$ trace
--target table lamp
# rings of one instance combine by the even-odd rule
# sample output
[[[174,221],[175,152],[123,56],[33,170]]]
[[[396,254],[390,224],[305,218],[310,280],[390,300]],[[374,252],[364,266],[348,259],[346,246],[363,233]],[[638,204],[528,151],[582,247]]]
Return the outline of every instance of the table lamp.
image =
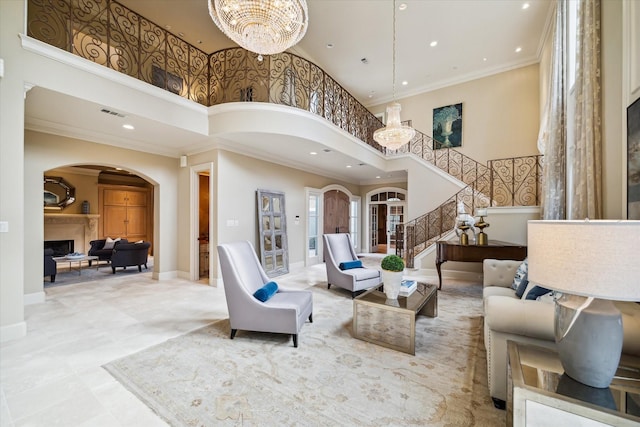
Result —
[[[604,220],[564,221],[528,221],[528,276],[530,281],[543,287],[564,293],[555,299],[555,336],[560,359],[566,374],[578,381],[591,387],[604,388],[609,386],[618,366],[622,348],[623,335],[621,314],[611,301],[640,301],[640,221]]]

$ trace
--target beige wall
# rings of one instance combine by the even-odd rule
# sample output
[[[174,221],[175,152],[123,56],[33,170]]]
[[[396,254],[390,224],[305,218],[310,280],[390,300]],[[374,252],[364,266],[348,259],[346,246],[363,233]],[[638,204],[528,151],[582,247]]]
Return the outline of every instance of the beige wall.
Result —
[[[82,214],[82,201],[88,201],[90,205],[90,214],[98,214],[98,190],[97,186],[98,182],[98,170],[93,173],[76,173],[65,170],[54,169],[45,171],[44,176],[62,177],[67,182],[75,188],[76,201],[72,204],[62,210],[45,210],[45,213]]]
[[[360,188],[356,185],[337,181],[333,179],[222,150],[213,150],[189,157],[189,163],[195,165],[213,162],[215,171],[213,180],[212,195],[214,201],[215,231],[210,238],[211,255],[213,262],[214,277],[219,278],[217,254],[214,248],[220,243],[241,240],[249,240],[258,250],[256,198],[256,190],[261,189],[284,192],[287,223],[289,258],[289,264],[303,264],[305,251],[305,227],[307,217],[305,191],[306,187],[320,189],[332,184],[342,185],[355,195],[360,195]],[[189,257],[180,255],[180,270],[184,272],[189,270]],[[189,215],[182,212],[180,222],[181,234],[187,233],[189,222],[182,217]],[[188,194],[189,178],[181,180],[181,195]],[[181,254],[188,253],[188,243],[181,242]],[[300,216],[299,225],[293,223],[296,215]],[[227,225],[230,220],[235,225]]]
[[[110,166],[118,166],[135,173],[154,184],[155,203],[154,208],[154,277],[158,278],[174,276],[177,268],[177,186],[178,169],[175,159],[58,136],[25,130],[25,157],[24,190],[25,222],[30,226],[24,230],[25,256],[28,260],[33,258],[32,254],[41,252],[44,233],[42,201],[42,177],[45,171],[66,166],[85,164],[94,164]],[[38,264],[25,269],[24,294],[43,292],[42,265]]]
[[[462,147],[456,149],[480,163],[484,163],[488,160],[537,154],[536,143],[539,126],[539,101],[540,97],[538,65],[535,64],[479,79],[447,87],[400,100],[402,107],[401,120],[411,120],[414,128],[432,137],[433,108],[459,103],[463,104],[463,137]],[[384,111],[386,104],[370,108],[373,113]]]
[[[627,113],[623,108],[622,85],[622,1],[603,1],[601,9],[601,28],[602,58],[601,62],[602,70],[601,76],[602,98],[603,196],[603,218],[608,219],[626,218],[626,201],[623,202],[623,194],[626,194],[623,172],[626,168],[624,161],[626,149],[626,128],[623,132],[623,115]]]

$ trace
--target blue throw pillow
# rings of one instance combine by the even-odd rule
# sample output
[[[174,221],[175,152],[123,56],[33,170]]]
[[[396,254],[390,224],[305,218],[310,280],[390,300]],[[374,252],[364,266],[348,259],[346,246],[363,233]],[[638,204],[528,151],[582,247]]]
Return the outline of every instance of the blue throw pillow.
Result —
[[[511,285],[512,290],[517,290],[522,281],[522,280],[528,272],[528,260],[526,257],[525,259],[518,268],[516,272],[515,276]]]
[[[521,298],[527,287],[529,282],[528,279],[528,272],[525,274],[516,290],[516,297]]]
[[[265,284],[265,285],[254,292],[253,296],[262,302],[265,302],[271,298],[278,290],[278,286],[275,282],[271,281]]]
[[[356,268],[362,268],[362,264],[361,260],[353,260],[355,261],[351,261],[343,262],[339,264],[339,268],[342,270],[346,270]]]
[[[551,292],[550,290],[540,286],[535,286],[530,289],[526,296],[526,300],[535,300],[539,297],[548,293]]]

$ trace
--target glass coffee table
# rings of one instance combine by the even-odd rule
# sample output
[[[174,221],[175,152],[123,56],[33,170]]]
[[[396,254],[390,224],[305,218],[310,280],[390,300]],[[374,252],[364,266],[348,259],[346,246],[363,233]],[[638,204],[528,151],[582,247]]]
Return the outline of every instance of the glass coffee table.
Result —
[[[69,270],[74,269],[72,265],[74,263],[78,263],[78,267],[77,269],[81,276],[82,266],[82,262],[97,261],[99,257],[97,256],[91,256],[85,255],[80,257],[68,257],[64,256],[60,257],[53,257],[54,261],[58,264],[62,264],[69,263]],[[96,263],[96,270],[100,266]]]
[[[415,355],[415,324],[416,316],[420,314],[432,317],[437,317],[437,286],[418,282],[416,291],[407,297],[399,296],[397,300],[388,300],[385,294],[375,289],[370,290],[354,298],[353,331],[353,337],[392,349]]]

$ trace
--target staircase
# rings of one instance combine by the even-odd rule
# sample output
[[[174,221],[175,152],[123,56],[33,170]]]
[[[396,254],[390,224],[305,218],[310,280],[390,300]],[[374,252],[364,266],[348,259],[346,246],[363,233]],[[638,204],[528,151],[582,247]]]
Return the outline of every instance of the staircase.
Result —
[[[486,166],[451,148],[434,150],[434,139],[417,130],[416,136],[406,145],[395,151],[388,151],[387,155],[412,154],[434,165],[467,185],[433,210],[398,226],[395,235],[399,237],[396,242],[397,254],[405,258],[407,267],[413,268],[416,255],[427,249],[444,235],[453,230],[456,225],[457,205],[462,201],[466,212],[474,213],[477,207],[502,206],[534,206],[539,205],[543,162],[541,155],[491,160]]]

